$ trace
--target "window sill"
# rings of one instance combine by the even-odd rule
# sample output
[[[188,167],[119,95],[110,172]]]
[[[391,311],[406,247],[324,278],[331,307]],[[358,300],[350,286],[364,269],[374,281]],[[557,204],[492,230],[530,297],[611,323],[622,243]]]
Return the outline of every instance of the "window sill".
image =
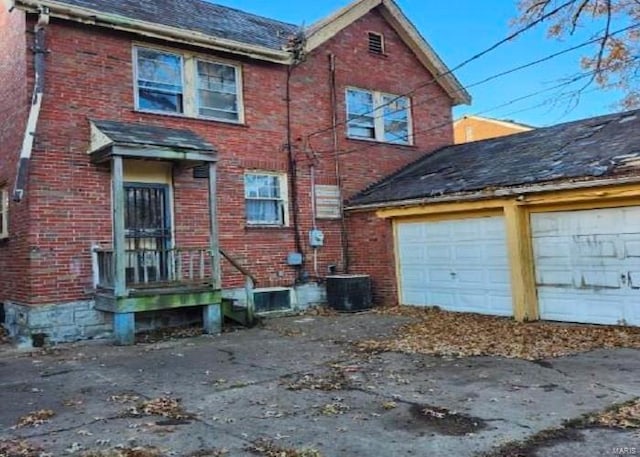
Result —
[[[368,143],[371,143],[377,145],[384,145],[392,147],[397,147],[409,149],[417,149],[417,146],[414,144],[403,144],[384,141],[373,139],[353,137],[348,136],[345,138],[349,141]]]
[[[248,222],[245,226],[245,230],[259,230],[263,229],[268,230],[287,230],[291,228],[291,227],[286,225],[268,224],[248,224]]]
[[[157,111],[144,110],[134,109],[132,112],[140,114],[161,116],[166,117],[183,119],[197,121],[218,123],[227,126],[245,128],[250,128],[246,123],[242,122],[227,121],[208,117],[192,116],[186,114]]]

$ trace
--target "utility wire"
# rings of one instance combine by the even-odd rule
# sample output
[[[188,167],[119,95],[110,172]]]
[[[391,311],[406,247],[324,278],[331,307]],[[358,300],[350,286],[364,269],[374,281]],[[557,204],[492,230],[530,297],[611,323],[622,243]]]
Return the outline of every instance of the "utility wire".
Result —
[[[580,74],[558,84],[553,86],[530,93],[478,112],[471,115],[482,115],[512,105],[516,103],[536,96],[548,92],[564,87],[570,86],[576,82],[592,76],[595,72],[615,66],[611,65],[606,67]],[[339,157],[352,154],[383,146],[394,146],[398,143],[381,142],[347,150],[338,152]],[[445,127],[451,124],[450,122],[443,122],[443,123],[424,129],[417,130],[411,133],[412,136],[427,133]],[[316,155],[330,154],[334,154],[334,151],[328,150],[323,151],[315,151]],[[396,135],[396,139],[404,141],[408,139],[409,135]],[[637,57],[629,61],[635,61],[640,60],[640,58]],[[538,106],[533,106],[532,109]]]
[[[532,22],[521,28],[490,46],[482,51],[474,55],[452,68],[434,77],[428,81],[401,95],[396,96],[387,102],[374,108],[374,109],[364,113],[360,113],[359,116],[366,116],[376,112],[383,108],[392,104],[399,99],[406,97],[421,89],[438,82],[444,77],[449,75],[472,62],[482,57],[515,38],[549,18],[553,16],[563,9],[577,0],[569,0],[552,10],[544,14]],[[331,130],[339,125],[347,124],[348,120],[339,124],[334,125],[312,132],[307,135],[307,140],[311,137]]]
[[[562,55],[576,50],[594,43],[603,39],[604,37],[600,36],[579,44],[524,64],[490,76],[462,88],[464,90],[482,85],[499,78],[516,72],[524,69],[529,68]],[[632,29],[640,27],[640,23],[636,23],[611,33],[607,36],[614,36]],[[430,100],[424,100],[424,101],[412,104],[411,107],[413,108],[430,102]],[[396,110],[385,113],[391,115],[405,110],[404,107]],[[314,153],[321,154],[335,151],[314,151]],[[587,75],[589,76],[595,75],[595,70]],[[349,124],[347,121],[337,125]],[[420,131],[414,131],[413,134],[420,133]],[[400,136],[396,139],[404,141]],[[602,71],[602,68],[596,71]],[[382,143],[382,145],[390,143]]]

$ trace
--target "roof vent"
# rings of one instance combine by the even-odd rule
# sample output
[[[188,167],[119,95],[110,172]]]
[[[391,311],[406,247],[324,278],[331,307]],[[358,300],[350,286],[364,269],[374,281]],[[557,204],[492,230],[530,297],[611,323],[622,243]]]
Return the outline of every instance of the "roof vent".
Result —
[[[369,52],[376,54],[383,55],[384,53],[384,38],[382,34],[372,32],[368,32],[368,42]]]

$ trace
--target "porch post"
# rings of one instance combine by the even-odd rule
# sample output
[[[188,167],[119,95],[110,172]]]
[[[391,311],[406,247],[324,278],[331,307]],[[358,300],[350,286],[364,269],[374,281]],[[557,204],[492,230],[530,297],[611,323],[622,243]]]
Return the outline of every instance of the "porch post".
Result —
[[[123,170],[123,161],[121,156],[112,156],[112,202],[113,214],[112,218],[113,234],[113,246],[115,273],[114,278],[115,282],[114,287],[114,294],[117,298],[126,296],[126,280],[125,267],[126,269],[125,224],[124,216],[125,208],[124,183]]]
[[[209,162],[209,178],[208,182],[209,188],[209,205],[210,227],[210,247],[212,258],[212,283],[215,290],[221,289],[221,273],[220,268],[221,258],[218,234],[219,235],[217,201],[216,190],[217,176],[216,172],[217,168],[217,164],[214,162]]]

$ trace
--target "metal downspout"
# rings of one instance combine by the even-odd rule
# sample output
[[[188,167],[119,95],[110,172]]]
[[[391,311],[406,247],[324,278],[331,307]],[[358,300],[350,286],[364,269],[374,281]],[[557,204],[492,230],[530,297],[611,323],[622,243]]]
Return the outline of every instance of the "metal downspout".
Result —
[[[13,194],[13,200],[19,202],[23,199],[27,182],[28,169],[31,156],[44,93],[44,83],[45,61],[46,47],[45,49],[46,27],[49,22],[49,9],[41,6],[37,23],[34,29],[34,45],[32,49],[34,56],[34,67],[35,77],[32,101],[26,126],[18,164],[17,173]]]

